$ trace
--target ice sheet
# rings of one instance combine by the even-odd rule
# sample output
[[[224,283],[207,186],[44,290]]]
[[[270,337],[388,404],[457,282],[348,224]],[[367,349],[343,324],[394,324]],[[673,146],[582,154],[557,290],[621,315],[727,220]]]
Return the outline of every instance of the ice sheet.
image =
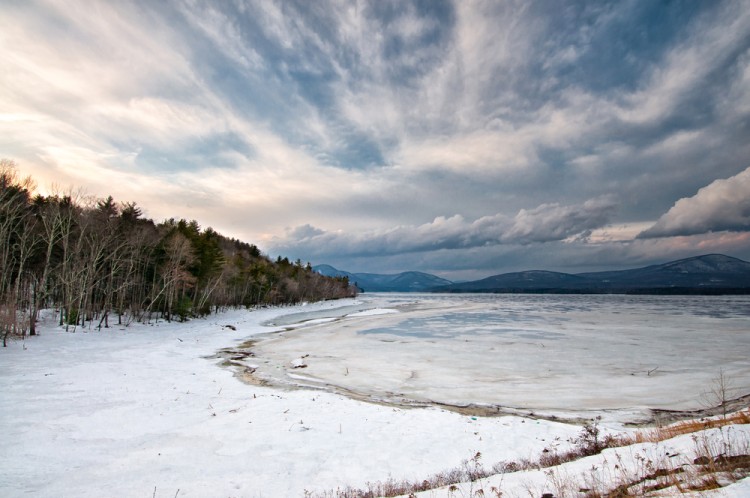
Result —
[[[397,401],[435,402],[459,405],[472,404],[495,405],[526,411],[565,413],[612,410],[635,414],[650,408],[688,410],[703,408],[709,401],[705,395],[721,370],[732,380],[737,396],[750,392],[750,299],[746,296],[720,297],[483,295],[372,295],[361,296],[362,305],[375,309],[397,309],[399,313],[383,315],[350,314],[328,323],[266,336],[253,347],[259,367],[257,375],[277,383],[336,388],[366,396]],[[304,371],[289,367],[291,360],[305,355]]]

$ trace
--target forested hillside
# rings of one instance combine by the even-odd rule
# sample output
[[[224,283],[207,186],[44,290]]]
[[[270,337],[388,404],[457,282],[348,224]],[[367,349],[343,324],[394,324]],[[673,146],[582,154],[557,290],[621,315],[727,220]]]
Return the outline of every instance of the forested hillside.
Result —
[[[0,160],[0,331],[5,345],[10,335],[35,334],[35,322],[41,308],[59,309],[60,324],[69,327],[107,327],[111,321],[126,323],[160,317],[169,320],[184,320],[229,307],[284,304],[352,296],[356,291],[345,278],[331,278],[313,272],[310,266],[283,258],[272,261],[254,245],[225,237],[210,228],[202,229],[197,222],[171,219],[158,223],[146,218],[134,203],[116,203],[113,198],[91,199],[71,192],[47,196],[36,194],[32,178],[20,178],[14,161]]]

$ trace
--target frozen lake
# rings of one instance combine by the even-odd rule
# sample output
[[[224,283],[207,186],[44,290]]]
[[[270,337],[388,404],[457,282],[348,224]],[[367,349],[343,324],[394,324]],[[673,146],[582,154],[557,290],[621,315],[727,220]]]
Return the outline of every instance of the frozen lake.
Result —
[[[696,296],[413,294],[365,294],[358,299],[359,304],[337,309],[287,315],[269,325],[276,331],[262,335],[250,349],[257,355],[244,361],[255,370],[254,376],[276,385],[291,385],[326,389],[368,399],[407,404],[434,403],[460,406],[473,405],[549,415],[576,416],[611,410],[615,418],[636,420],[653,409],[688,410],[706,408],[706,396],[721,369],[732,382],[736,396],[750,393],[750,296]]]

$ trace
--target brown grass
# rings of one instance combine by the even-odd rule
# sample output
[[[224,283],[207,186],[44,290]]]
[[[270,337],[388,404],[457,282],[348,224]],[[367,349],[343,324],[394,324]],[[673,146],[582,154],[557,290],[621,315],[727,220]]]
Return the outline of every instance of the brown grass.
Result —
[[[680,435],[691,434],[705,430],[715,428],[738,424],[750,424],[750,410],[744,410],[719,418],[690,420],[648,430],[638,431],[633,438],[633,443],[638,443],[649,442],[654,443],[673,438]]]
[[[750,441],[743,439],[732,441],[730,436],[722,434],[721,442],[708,438],[702,431],[739,424],[750,424],[750,410],[745,410],[718,418],[684,421],[648,430],[642,430],[628,436],[600,435],[597,421],[584,425],[578,437],[569,441],[574,445],[564,452],[546,450],[535,460],[522,460],[497,463],[490,468],[483,467],[480,452],[457,468],[438,473],[421,481],[397,480],[391,479],[375,483],[367,483],[365,488],[349,487],[320,492],[305,492],[305,498],[363,498],[411,496],[416,493],[449,486],[451,491],[458,491],[457,483],[472,483],[471,495],[492,496],[504,496],[499,488],[493,487],[487,493],[482,485],[482,480],[494,475],[549,468],[545,473],[556,492],[555,496],[584,496],[588,498],[616,498],[648,495],[664,490],[673,490],[675,494],[716,489],[750,475]],[[623,472],[619,475],[576,476],[560,475],[559,465],[601,453],[604,449],[624,447],[639,443],[656,443],[687,434],[694,434],[696,459],[692,462],[679,462],[666,458],[658,462],[643,460],[639,462],[640,467],[629,473]]]
[[[415,493],[426,491],[465,482],[474,482],[498,473],[496,470],[486,470],[481,463],[481,453],[477,452],[472,459],[464,461],[461,467],[441,472],[421,481],[398,480],[392,479],[374,483],[368,482],[364,488],[355,488],[350,486],[322,492],[315,492],[305,491],[305,498],[365,498],[411,496]]]

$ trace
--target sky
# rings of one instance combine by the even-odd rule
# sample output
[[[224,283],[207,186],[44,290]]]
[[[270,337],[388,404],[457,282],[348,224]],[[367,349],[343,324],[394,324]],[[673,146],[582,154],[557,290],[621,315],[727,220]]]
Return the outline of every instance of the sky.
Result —
[[[88,195],[136,203],[156,222],[172,217],[197,220],[201,226],[257,245],[266,253],[356,272],[393,273],[416,269],[459,281],[529,268],[576,272],[638,267],[712,252],[750,260],[750,2],[728,0],[640,1],[273,1],[269,0],[179,1],[3,0],[0,7],[0,157],[15,161],[21,174],[33,176],[43,194],[78,189]]]

